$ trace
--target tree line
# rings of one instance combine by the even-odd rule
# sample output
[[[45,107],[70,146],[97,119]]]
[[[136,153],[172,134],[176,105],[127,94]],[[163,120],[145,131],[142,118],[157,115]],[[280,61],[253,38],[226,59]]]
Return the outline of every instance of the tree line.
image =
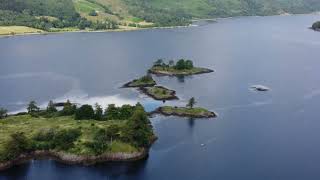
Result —
[[[115,104],[109,104],[105,109],[97,103],[93,106],[86,104],[79,107],[78,108],[76,104],[72,104],[68,99],[64,104],[62,110],[58,111],[54,102],[50,100],[45,110],[40,110],[35,101],[31,101],[28,105],[27,109],[27,113],[34,117],[40,117],[40,116],[48,118],[54,117],[65,116],[74,116],[75,120],[91,120],[89,119],[101,121],[114,120],[126,120],[130,118],[133,114],[137,107],[142,107],[142,105],[138,103],[138,104],[134,106],[130,105],[124,105],[120,107],[115,106]]]
[[[166,64],[163,59],[158,59],[158,60],[154,62],[153,67],[158,67],[167,68],[171,68],[169,67],[179,70],[186,70],[186,69],[188,70],[194,68],[193,61],[191,60],[179,59],[175,64],[175,61],[173,60],[169,60],[168,64],[167,62]]]

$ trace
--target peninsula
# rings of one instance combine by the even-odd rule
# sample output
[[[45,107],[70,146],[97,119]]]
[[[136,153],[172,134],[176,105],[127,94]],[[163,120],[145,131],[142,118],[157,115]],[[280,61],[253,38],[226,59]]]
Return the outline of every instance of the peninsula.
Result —
[[[184,76],[200,74],[215,72],[212,70],[207,68],[195,67],[194,68],[193,61],[191,60],[186,60],[182,59],[178,60],[175,64],[174,60],[170,60],[169,63],[165,63],[164,60],[160,59],[159,58],[149,70],[149,74],[150,73],[158,75],[177,76]]]
[[[54,103],[50,101],[46,110],[40,110],[32,100],[28,107],[28,113],[25,115],[5,115],[1,116],[0,125],[0,170],[4,170],[13,166],[29,160],[40,158],[47,158],[57,160],[67,164],[83,164],[88,165],[100,162],[113,161],[132,161],[144,158],[148,155],[149,148],[156,138],[153,132],[151,124],[144,109],[139,103],[135,106],[125,105],[120,107],[110,104],[104,113],[100,105],[96,104],[94,109],[91,105],[84,105],[79,108],[69,102],[64,105],[63,109],[59,111],[55,108]]]

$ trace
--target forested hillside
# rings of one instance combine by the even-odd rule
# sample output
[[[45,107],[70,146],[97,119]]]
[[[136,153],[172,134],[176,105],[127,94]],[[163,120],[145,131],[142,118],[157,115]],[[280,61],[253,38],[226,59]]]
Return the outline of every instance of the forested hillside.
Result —
[[[143,7],[144,9],[151,8],[160,9],[174,12],[175,11],[183,11],[188,14],[198,18],[207,17],[224,17],[228,16],[251,15],[267,15],[285,13],[283,12],[292,13],[305,13],[319,10],[320,6],[320,1],[316,0],[147,0],[123,0],[133,5]]]
[[[185,25],[189,24],[191,19],[198,18],[208,18],[238,16],[263,15],[273,15],[285,13],[307,13],[320,10],[320,0],[0,0],[0,25],[4,26],[13,25],[22,25],[45,30],[52,30],[62,28],[71,27],[79,29],[91,28],[92,29],[114,29],[119,27],[135,27],[164,26]]]
[[[266,15],[273,15],[285,13],[306,13],[315,11],[319,11],[320,7],[320,0],[147,0],[123,0],[130,4],[131,13],[137,16],[145,19],[150,18],[157,21],[158,17],[161,22],[161,16],[157,17],[152,17],[158,15],[151,12],[158,12],[164,14],[174,14],[178,17],[183,18],[183,17],[187,18],[191,17],[198,18],[227,17],[234,16]]]
[[[12,25],[16,25],[27,26],[45,30],[49,31],[58,28],[75,27],[79,29],[90,28],[97,29],[101,29],[116,28],[115,22],[106,20],[100,21],[95,21],[95,22],[87,20],[87,18],[81,17],[77,11],[72,0],[0,0],[0,25],[6,26]]]

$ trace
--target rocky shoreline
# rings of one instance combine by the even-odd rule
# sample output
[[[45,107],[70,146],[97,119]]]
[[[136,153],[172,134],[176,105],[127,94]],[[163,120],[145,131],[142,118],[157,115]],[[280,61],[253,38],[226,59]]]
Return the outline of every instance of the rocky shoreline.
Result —
[[[191,73],[187,72],[183,73],[178,73],[167,71],[162,71],[150,69],[148,71],[149,73],[161,76],[184,76],[195,75],[202,74],[211,73],[215,71],[210,69],[204,68],[203,67],[202,71]]]
[[[320,28],[309,28],[317,32],[320,32]]]
[[[173,112],[169,113],[165,112],[162,107],[160,107],[155,110],[149,113],[148,112],[149,116],[151,116],[155,114],[160,114],[166,116],[176,116],[181,117],[198,118],[213,118],[217,117],[217,114],[213,112],[210,112],[206,114],[196,115],[197,114],[181,113]]]
[[[146,158],[148,155],[148,150],[146,149],[140,150],[142,151],[131,153],[106,153],[101,155],[95,156],[76,155],[67,153],[47,150],[41,150],[35,151],[28,153],[22,154],[17,158],[16,159],[0,163],[0,171],[3,171],[12,167],[16,165],[22,164],[35,159],[52,159],[62,163],[71,165],[78,164],[89,166],[87,165],[93,165],[97,163],[108,162],[127,162],[140,160]]]

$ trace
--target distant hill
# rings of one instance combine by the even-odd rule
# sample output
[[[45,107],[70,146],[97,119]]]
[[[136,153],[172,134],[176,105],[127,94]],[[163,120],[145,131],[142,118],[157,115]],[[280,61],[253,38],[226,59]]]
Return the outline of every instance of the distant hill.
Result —
[[[96,29],[114,29],[122,26],[131,27],[168,26],[183,25],[189,24],[191,19],[200,18],[231,17],[230,16],[274,15],[286,13],[307,13],[320,10],[320,0],[0,0],[0,25],[4,26],[13,25],[22,25],[45,30],[52,30],[70,27],[81,29],[87,28]]]

